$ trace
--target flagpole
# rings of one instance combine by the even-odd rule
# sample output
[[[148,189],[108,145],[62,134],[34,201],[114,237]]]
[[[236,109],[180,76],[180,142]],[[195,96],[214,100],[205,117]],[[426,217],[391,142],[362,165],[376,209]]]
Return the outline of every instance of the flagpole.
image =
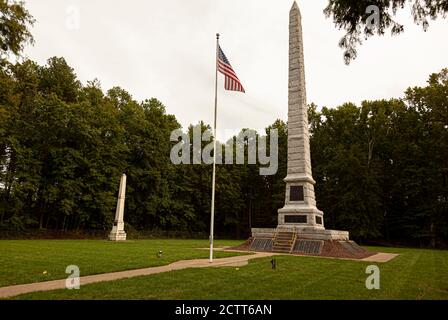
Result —
[[[209,262],[212,263],[213,261],[213,251],[214,229],[214,222],[215,200],[215,193],[216,171],[217,137],[217,99],[218,77],[218,61],[219,39],[220,36],[218,32],[216,35],[216,64],[215,69],[216,67],[215,74],[215,98],[214,121],[214,147],[213,165],[212,184],[212,188],[211,211],[210,234],[210,255]]]

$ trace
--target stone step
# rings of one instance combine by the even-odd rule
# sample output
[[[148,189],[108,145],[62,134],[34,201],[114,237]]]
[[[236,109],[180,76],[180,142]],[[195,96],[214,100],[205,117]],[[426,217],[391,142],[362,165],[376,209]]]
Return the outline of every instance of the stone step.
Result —
[[[291,237],[288,236],[288,237],[277,236],[275,239],[276,240],[293,240],[294,238],[293,236]]]
[[[278,245],[274,245],[273,248],[282,248],[289,249],[292,247],[288,245],[286,246]]]
[[[294,233],[290,232],[281,232],[277,233],[277,236],[288,236],[293,237],[294,235]]]
[[[294,240],[294,238],[275,238],[274,241],[290,241],[290,242]]]
[[[290,246],[293,244],[292,241],[274,241],[274,245],[277,245]]]
[[[282,236],[277,236],[275,239],[289,240],[293,240],[295,238],[292,236],[286,236],[288,237]]]
[[[289,235],[289,234],[287,235],[281,234],[279,235],[278,235],[274,238],[279,239],[293,239],[294,237],[294,235],[293,234]]]
[[[282,248],[290,250],[291,248],[291,246],[289,245],[274,245],[273,247],[274,249],[278,248]]]
[[[276,248],[278,247],[287,248],[291,249],[292,247],[292,245],[290,244],[275,244],[272,246]]]
[[[293,243],[293,241],[291,240],[274,240],[274,244],[277,243],[288,245],[292,245]]]
[[[294,244],[294,240],[295,234],[292,232],[278,232],[275,237],[272,249],[274,252],[285,253],[290,253]]]
[[[273,252],[280,253],[290,253],[290,249],[288,248],[273,248]]]

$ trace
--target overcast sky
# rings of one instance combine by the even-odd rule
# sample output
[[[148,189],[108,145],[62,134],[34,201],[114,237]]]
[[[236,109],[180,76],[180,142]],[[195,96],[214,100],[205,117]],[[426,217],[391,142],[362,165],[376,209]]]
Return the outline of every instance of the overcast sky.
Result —
[[[26,6],[37,21],[33,29],[36,44],[25,51],[28,57],[42,64],[51,56],[62,56],[67,60],[83,83],[98,77],[104,91],[116,85],[123,87],[138,100],[154,97],[166,104],[168,113],[174,114],[184,127],[202,120],[212,125],[214,98],[215,46],[215,32],[221,32],[221,46],[246,89],[246,94],[223,91],[223,78],[220,77],[218,125],[220,129],[235,130],[242,128],[263,128],[279,119],[287,120],[288,42],[288,19],[292,0],[132,0],[125,1],[91,0],[26,0]],[[448,20],[440,19],[431,23],[427,33],[413,23],[408,10],[399,16],[399,21],[405,24],[405,33],[394,37],[388,36],[371,38],[359,48],[358,57],[349,67],[344,64],[338,42],[344,32],[335,28],[331,19],[326,19],[323,10],[328,0],[298,0],[302,14],[305,49],[305,60],[308,100],[320,106],[334,107],[343,103],[402,96],[407,87],[425,84],[429,74],[448,66]],[[218,137],[228,136],[230,132],[219,132]]]

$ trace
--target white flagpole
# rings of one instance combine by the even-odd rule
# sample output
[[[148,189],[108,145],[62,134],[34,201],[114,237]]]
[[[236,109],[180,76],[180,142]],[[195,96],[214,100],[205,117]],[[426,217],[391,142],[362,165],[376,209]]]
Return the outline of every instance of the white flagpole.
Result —
[[[211,211],[210,234],[210,255],[209,262],[212,263],[213,261],[213,251],[214,229],[214,222],[215,200],[215,192],[216,172],[217,136],[217,99],[218,77],[218,61],[219,39],[219,32],[216,35],[216,57],[215,92],[215,99],[214,122],[214,149],[213,164],[212,187]]]

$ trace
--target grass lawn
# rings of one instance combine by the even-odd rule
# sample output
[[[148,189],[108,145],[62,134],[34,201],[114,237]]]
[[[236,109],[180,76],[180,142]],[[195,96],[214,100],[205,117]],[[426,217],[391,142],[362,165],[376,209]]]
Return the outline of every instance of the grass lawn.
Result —
[[[377,263],[381,272],[381,290],[367,290],[365,286],[366,274],[366,267],[375,263],[307,257],[277,256],[277,270],[271,270],[270,258],[251,260],[249,265],[237,268],[233,267],[192,269],[181,270],[141,277],[81,286],[80,290],[60,290],[22,295],[15,299],[234,299],[238,300],[251,299],[448,299],[448,251],[388,248],[367,248],[373,251],[400,253],[398,257],[387,263]],[[7,247],[8,257],[1,255],[2,282],[28,282],[30,272],[34,272],[33,280],[44,280],[38,272],[45,269],[55,278],[65,278],[65,267],[67,263],[80,264],[82,275],[121,269],[125,269],[164,264],[177,260],[191,258],[206,257],[208,252],[194,249],[207,246],[207,241],[179,240],[150,240],[118,244],[102,241],[0,241],[0,251],[3,253]],[[164,259],[158,260],[154,255],[159,247],[164,250]],[[219,242],[219,244],[234,244],[239,242]],[[219,252],[217,257],[222,257],[226,253]]]
[[[97,240],[0,240],[0,287],[11,285],[28,283],[58,279],[64,279],[69,275],[65,273],[67,265],[79,265],[82,276],[109,272],[165,265],[176,261],[188,259],[207,258],[210,251],[197,249],[209,247],[208,240],[146,240],[130,241],[119,243]],[[241,244],[241,241],[215,241],[216,246]],[[234,253],[216,251],[216,258],[237,255]],[[156,254],[160,250],[164,251],[161,259]]]

